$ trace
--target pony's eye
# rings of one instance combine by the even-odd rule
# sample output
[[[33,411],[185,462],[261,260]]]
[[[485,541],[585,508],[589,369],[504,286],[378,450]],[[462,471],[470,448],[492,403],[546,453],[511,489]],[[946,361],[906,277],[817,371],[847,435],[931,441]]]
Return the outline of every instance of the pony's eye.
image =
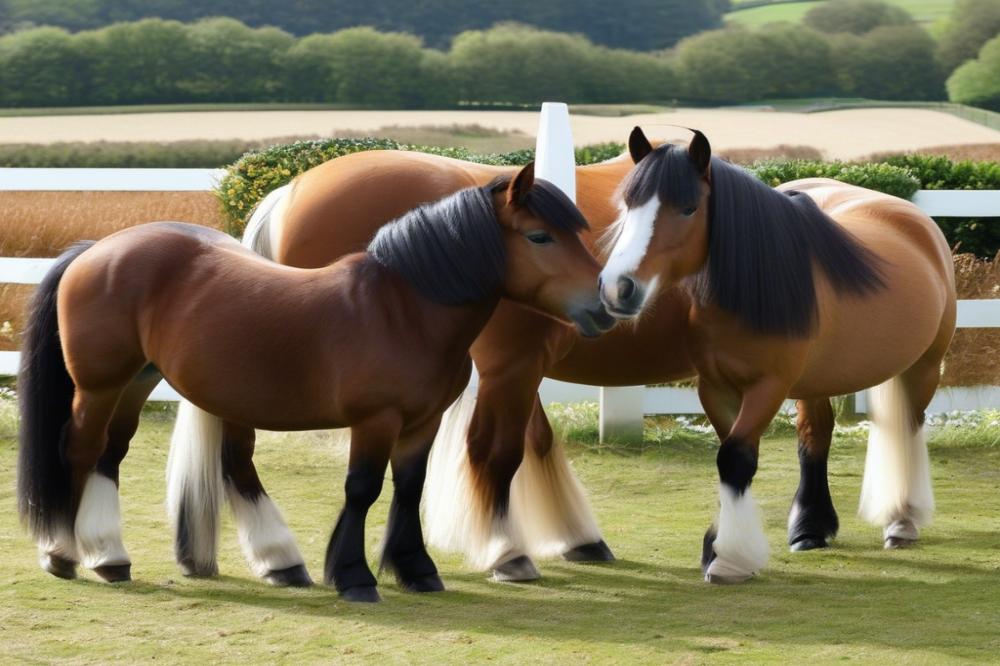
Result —
[[[554,239],[549,233],[542,231],[537,231],[524,234],[527,239],[534,244],[543,245],[554,243]]]
[[[684,208],[681,212],[683,216],[687,217],[691,217],[697,211],[697,207],[692,206]]]

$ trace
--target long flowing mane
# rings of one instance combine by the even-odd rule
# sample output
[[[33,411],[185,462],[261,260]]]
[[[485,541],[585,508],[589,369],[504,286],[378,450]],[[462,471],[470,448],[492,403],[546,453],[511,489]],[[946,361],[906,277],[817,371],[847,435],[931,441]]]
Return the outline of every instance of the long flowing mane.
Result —
[[[484,187],[467,188],[436,202],[422,205],[381,227],[366,250],[380,264],[397,272],[426,298],[445,305],[462,305],[497,296],[505,276],[506,256],[502,232],[494,206],[494,194],[507,187],[510,177],[499,177]],[[562,191],[547,181],[537,179],[520,205],[555,227],[577,232],[588,227],[581,213]]]

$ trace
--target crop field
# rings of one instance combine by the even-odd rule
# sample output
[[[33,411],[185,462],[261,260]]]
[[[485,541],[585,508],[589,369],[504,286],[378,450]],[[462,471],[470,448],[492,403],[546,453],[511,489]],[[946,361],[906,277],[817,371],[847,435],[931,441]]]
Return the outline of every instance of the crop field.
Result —
[[[566,409],[556,422],[571,435],[569,451],[619,561],[604,566],[541,561],[543,581],[526,585],[495,584],[464,566],[458,555],[435,555],[448,591],[427,597],[404,593],[385,575],[379,580],[384,602],[376,606],[344,604],[330,588],[272,589],[252,577],[239,554],[232,525],[224,525],[219,579],[186,579],[177,574],[163,508],[165,463],[171,422],[164,413],[148,413],[121,473],[126,544],[133,559],[134,582],[110,586],[86,572],[76,581],[54,579],[36,567],[34,546],[19,527],[14,510],[15,423],[10,403],[0,403],[0,502],[9,509],[0,514],[0,663],[140,662],[315,663],[485,661],[500,663],[829,663],[847,661],[940,664],[993,660],[1000,649],[1000,530],[1000,447],[985,429],[938,433],[930,445],[939,513],[917,548],[892,552],[882,550],[879,532],[854,517],[864,454],[863,437],[857,433],[838,436],[830,464],[833,495],[841,516],[841,536],[828,551],[792,554],[784,547],[785,515],[798,480],[794,439],[782,429],[765,439],[754,493],[761,501],[773,554],[769,568],[745,586],[717,586],[703,584],[697,563],[702,533],[713,517],[715,505],[715,444],[704,436],[650,422],[643,448],[600,448],[592,443],[593,409],[580,416]],[[326,433],[266,434],[259,440],[257,462],[266,486],[284,510],[314,576],[319,575],[326,541],[342,500],[345,449]],[[388,504],[387,492],[373,509],[368,529],[369,559],[374,563]]]
[[[738,8],[741,3],[737,1],[733,3],[737,10],[725,15],[725,21],[750,26],[756,26],[779,21],[800,22],[809,9],[823,2],[815,1],[780,3],[740,10]],[[948,16],[956,0],[886,0],[891,4],[901,7],[913,16],[916,21],[926,24],[932,24]]]

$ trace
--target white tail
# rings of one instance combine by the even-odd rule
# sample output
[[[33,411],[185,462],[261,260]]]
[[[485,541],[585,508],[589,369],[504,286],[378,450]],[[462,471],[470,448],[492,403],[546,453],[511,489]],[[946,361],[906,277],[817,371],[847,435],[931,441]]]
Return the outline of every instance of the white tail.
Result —
[[[177,539],[177,553],[179,561],[189,574],[209,575],[215,572],[219,529],[219,513],[223,500],[222,449],[223,433],[222,420],[186,401],[182,401],[179,406],[168,459],[167,472],[167,508]]]
[[[868,391],[873,419],[870,432],[859,509],[859,514],[871,523],[885,527],[900,521],[909,521],[915,526],[929,524],[934,510],[934,505],[925,432],[916,423],[904,385],[898,376]]]
[[[286,209],[294,183],[289,183],[272,191],[262,200],[256,206],[247,222],[242,239],[242,244],[259,255],[269,259],[273,259],[277,229]]]

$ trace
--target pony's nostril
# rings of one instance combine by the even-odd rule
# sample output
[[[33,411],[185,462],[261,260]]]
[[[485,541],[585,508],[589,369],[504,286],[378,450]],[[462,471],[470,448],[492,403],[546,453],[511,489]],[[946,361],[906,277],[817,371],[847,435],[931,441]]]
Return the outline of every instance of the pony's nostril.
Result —
[[[636,291],[636,286],[634,280],[628,277],[619,277],[618,284],[618,294],[619,300],[628,302]]]

